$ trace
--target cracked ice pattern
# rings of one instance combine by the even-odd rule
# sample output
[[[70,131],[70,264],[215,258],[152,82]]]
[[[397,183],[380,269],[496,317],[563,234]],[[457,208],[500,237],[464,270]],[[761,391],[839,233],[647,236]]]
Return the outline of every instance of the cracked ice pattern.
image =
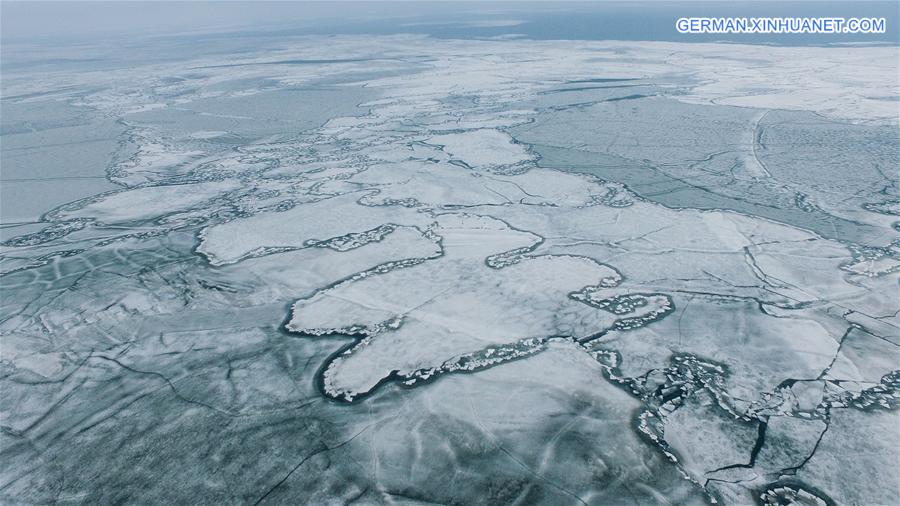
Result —
[[[40,146],[70,145],[71,164],[94,166],[104,186],[81,188],[83,199],[59,198],[68,179],[49,177],[41,211],[11,210],[2,228],[3,502],[253,502],[618,503],[892,504],[900,500],[897,439],[900,338],[897,114],[896,99],[897,48],[788,48],[703,44],[436,40],[414,36],[296,38],[256,52],[199,57],[104,71],[16,72],[4,77],[4,160],[16,174],[47,163]]]

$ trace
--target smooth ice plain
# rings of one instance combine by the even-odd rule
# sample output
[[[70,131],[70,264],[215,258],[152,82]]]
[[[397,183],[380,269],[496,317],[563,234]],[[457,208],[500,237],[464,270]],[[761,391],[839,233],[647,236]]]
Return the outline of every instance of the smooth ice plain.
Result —
[[[43,63],[21,64],[4,73],[0,402],[2,410],[2,503],[283,504],[897,504],[900,500],[900,296],[900,141],[898,137],[898,48],[889,46],[790,47],[700,43],[440,39],[416,35],[288,37],[236,53],[149,59],[111,68]]]

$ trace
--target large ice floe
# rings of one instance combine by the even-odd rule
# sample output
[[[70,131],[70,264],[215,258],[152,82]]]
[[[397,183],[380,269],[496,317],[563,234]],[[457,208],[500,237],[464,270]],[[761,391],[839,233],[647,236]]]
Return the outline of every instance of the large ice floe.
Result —
[[[4,503],[93,502],[556,504],[896,504],[900,499],[897,428],[900,379],[900,247],[896,47],[770,47],[727,44],[439,39],[407,36],[290,38],[271,49],[133,65],[104,71],[16,72],[4,81],[4,104],[59,104],[80,110],[78,117],[4,124],[4,139],[38,134],[62,121],[117,121],[122,130],[104,172],[118,188],[49,209],[36,222],[4,224],[2,242],[2,469],[0,491]]]

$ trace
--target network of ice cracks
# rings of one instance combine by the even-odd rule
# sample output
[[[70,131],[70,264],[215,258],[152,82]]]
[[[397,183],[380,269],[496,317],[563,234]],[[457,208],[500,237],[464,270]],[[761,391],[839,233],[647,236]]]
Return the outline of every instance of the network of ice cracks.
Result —
[[[897,438],[898,333],[896,200],[874,201],[870,210],[819,207],[837,216],[864,222],[882,232],[875,245],[850,243],[768,219],[730,210],[671,208],[634,194],[627,186],[588,174],[545,168],[533,146],[517,141],[510,132],[552,112],[521,105],[562,83],[587,81],[599,75],[625,80],[682,76],[679,86],[657,88],[658,96],[698,106],[812,111],[832,121],[879,125],[896,121],[896,102],[867,99],[882,92],[892,67],[861,63],[855,50],[878,53],[865,61],[897,60],[892,48],[760,48],[749,46],[496,41],[436,41],[415,37],[384,37],[373,54],[364,40],[346,36],[322,45],[312,39],[282,54],[241,57],[246,64],[273,59],[366,55],[366,62],[326,65],[211,68],[176,83],[158,77],[184,68],[140,68],[103,74],[118,85],[79,97],[79,104],[123,118],[136,153],[109,166],[109,178],[124,188],[61,207],[45,215],[46,229],[4,243],[4,274],[54,286],[41,274],[74,257],[90,264],[96,251],[138,250],[188,231],[196,254],[231,281],[207,286],[218,302],[201,317],[228,319],[228,305],[241,312],[274,300],[293,300],[283,326],[296,339],[356,338],[322,363],[318,379],[324,397],[353,405],[388,387],[422,387],[447,374],[501,371],[500,364],[519,364],[517,375],[541,365],[537,357],[590,357],[598,373],[638,401],[633,427],[711,500],[773,504],[878,503],[897,494],[897,461],[872,459],[841,463],[843,451],[876,452]],[[157,127],[129,123],[129,114],[257,90],[212,91],[216,82],[267,78],[283,87],[309,85],[364,66],[386,74],[353,82],[379,94],[355,115],[332,118],[319,128],[222,152],[203,148],[226,131],[174,136]],[[110,302],[97,286],[77,292],[88,301],[76,304],[70,291],[4,318],[4,367],[50,378],[71,373],[71,355],[60,350],[43,355],[22,336],[83,337],[130,315],[164,315],[196,295],[123,292]],[[771,176],[749,161],[735,179],[756,182]],[[124,343],[114,344],[90,359],[125,360]],[[99,75],[60,76],[46,88],[68,81],[87,88]],[[89,285],[105,265],[95,265],[80,282]],[[852,484],[863,473],[881,486]],[[823,64],[843,69],[824,75],[814,70]],[[754,138],[738,156],[753,158]],[[769,181],[772,185],[797,190],[785,181]],[[896,177],[884,183],[896,196]]]

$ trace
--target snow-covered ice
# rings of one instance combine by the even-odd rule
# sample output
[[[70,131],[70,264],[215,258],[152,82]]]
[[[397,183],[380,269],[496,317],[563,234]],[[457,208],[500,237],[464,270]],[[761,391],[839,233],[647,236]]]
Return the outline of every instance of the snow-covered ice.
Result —
[[[100,70],[14,71],[3,83],[5,104],[64,103],[81,114],[4,122],[4,141],[79,122],[117,121],[122,130],[103,170],[116,189],[45,210],[39,221],[3,224],[0,254],[3,443],[0,497],[4,502],[279,503],[562,503],[891,504],[900,501],[897,430],[900,393],[900,227],[898,223],[897,48],[892,46],[786,47],[698,43],[437,38],[400,34],[289,37],[230,55],[200,53]],[[71,157],[85,156],[86,143],[74,143]]]

